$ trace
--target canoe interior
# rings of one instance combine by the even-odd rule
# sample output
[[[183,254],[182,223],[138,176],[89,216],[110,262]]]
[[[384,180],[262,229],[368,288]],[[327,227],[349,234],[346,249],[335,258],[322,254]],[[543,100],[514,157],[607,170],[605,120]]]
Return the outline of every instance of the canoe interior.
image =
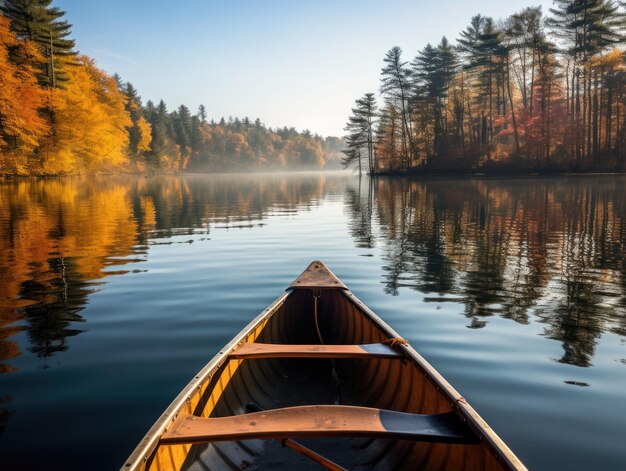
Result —
[[[190,397],[180,412],[206,417],[223,417],[249,412],[249,405],[263,410],[293,406],[321,404],[345,404],[424,414],[444,413],[452,410],[452,404],[412,362],[393,359],[296,359],[254,359],[225,361]],[[416,470],[421,469],[454,470],[462,469],[491,470],[508,469],[485,442],[475,445],[451,445],[387,439],[326,438],[322,439],[303,439],[299,442],[350,470]],[[179,469],[196,471],[254,469],[281,469],[320,470],[320,466],[274,440],[250,440],[239,442],[224,442],[195,445],[159,445],[145,461],[144,469],[155,471]],[[363,313],[343,289],[319,291],[318,322],[323,342],[327,344],[365,344],[385,341],[388,337],[380,327]],[[247,336],[246,341],[291,344],[320,344],[314,318],[312,290],[293,290],[272,314],[263,319]]]

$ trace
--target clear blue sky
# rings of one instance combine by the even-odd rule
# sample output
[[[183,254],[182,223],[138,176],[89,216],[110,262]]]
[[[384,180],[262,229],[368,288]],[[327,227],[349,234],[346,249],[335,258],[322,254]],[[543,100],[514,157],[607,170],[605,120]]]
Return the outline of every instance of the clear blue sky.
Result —
[[[222,116],[258,117],[269,126],[287,125],[327,135],[340,135],[354,100],[367,91],[378,91],[380,70],[384,53],[395,45],[402,47],[408,61],[428,42],[437,43],[443,35],[455,40],[474,14],[480,13],[499,19],[530,5],[542,5],[546,14],[552,2],[535,0],[427,0],[316,0],[104,0],[56,0],[54,4],[66,10],[79,51],[95,58],[99,66],[111,73],[116,72],[138,88],[144,101],[164,99],[171,109],[185,103],[194,111],[201,102],[206,106],[210,117],[218,119]]]

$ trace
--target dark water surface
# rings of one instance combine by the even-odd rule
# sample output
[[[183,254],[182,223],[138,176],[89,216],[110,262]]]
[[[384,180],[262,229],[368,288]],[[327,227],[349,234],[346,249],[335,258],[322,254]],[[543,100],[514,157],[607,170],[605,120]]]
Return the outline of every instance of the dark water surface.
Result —
[[[116,469],[180,389],[216,352],[284,289],[314,258],[322,259],[375,311],[406,338],[457,388],[531,469],[626,469],[626,202],[623,177],[588,177],[549,179],[415,181],[378,179],[373,183],[344,174],[70,179],[0,184],[0,469]]]

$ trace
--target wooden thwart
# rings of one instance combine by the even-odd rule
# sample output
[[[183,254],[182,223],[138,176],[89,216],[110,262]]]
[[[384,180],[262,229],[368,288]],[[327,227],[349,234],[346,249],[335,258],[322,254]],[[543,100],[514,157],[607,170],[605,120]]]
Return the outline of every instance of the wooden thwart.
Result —
[[[402,354],[398,352],[388,345],[382,344],[346,345],[297,345],[275,344],[253,343],[245,343],[234,351],[228,356],[232,359],[286,358],[402,358]]]
[[[429,415],[413,414],[366,407],[331,405],[315,405],[291,407],[226,417],[208,418],[186,415],[179,417],[161,437],[161,442],[165,444],[197,443],[270,438],[335,437],[363,437],[408,439],[432,442],[459,443],[476,443],[477,439],[467,426],[461,422],[454,412]]]

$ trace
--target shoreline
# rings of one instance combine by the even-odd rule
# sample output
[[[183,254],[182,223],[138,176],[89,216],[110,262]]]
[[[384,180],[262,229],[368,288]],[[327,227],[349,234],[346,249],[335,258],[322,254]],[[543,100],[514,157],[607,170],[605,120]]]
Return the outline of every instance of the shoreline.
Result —
[[[170,176],[192,176],[215,175],[242,175],[281,174],[334,173],[351,173],[350,169],[295,169],[273,170],[239,171],[233,170],[198,172],[191,172],[187,171],[177,172],[105,172],[83,173],[49,174],[26,175],[8,174],[0,174],[0,182],[7,181],[32,180],[50,180],[62,178],[101,177],[105,178],[110,177],[133,176],[137,177]]]
[[[626,171],[605,172],[593,171],[567,172],[500,172],[426,171],[412,172],[379,172],[372,174],[363,174],[363,176],[371,178],[392,178],[437,179],[473,179],[477,178],[494,179],[500,178],[505,179],[521,178],[526,179],[536,179],[560,177],[564,178],[573,177],[614,176],[626,176]],[[300,170],[266,171],[235,171],[201,172],[141,172],[97,173],[48,174],[40,175],[0,175],[0,182],[50,180],[67,178],[98,177],[102,178],[127,176],[132,177],[142,177],[169,176],[186,177],[220,175],[267,175],[321,173],[350,173],[348,169],[334,169],[326,170],[322,169]],[[358,176],[356,172],[351,172],[354,176]]]
[[[572,177],[595,176],[615,176],[626,175],[626,171],[532,171],[447,171],[422,170],[418,171],[398,172],[377,172],[369,176],[373,178],[383,177],[394,178],[400,177],[419,178],[487,178],[526,178],[530,179],[535,178]]]

